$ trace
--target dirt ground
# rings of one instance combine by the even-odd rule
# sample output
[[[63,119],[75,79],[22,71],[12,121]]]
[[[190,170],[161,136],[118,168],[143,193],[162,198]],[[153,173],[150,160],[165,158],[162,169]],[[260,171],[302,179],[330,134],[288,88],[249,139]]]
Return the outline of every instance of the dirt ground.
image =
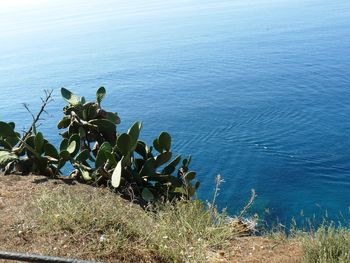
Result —
[[[291,240],[287,241],[278,241],[263,237],[241,237],[232,242],[232,246],[227,256],[222,252],[218,252],[215,258],[214,262],[251,263],[301,263],[302,252],[299,244]]]
[[[44,188],[53,190],[59,185],[66,187],[73,187],[80,191],[83,190],[88,191],[91,186],[83,185],[71,181],[53,180],[49,180],[45,177],[39,176],[24,176],[12,175],[8,176],[0,175],[0,251],[23,252],[46,255],[63,256],[71,258],[74,257],[77,247],[54,246],[60,241],[57,238],[48,240],[33,233],[35,226],[31,225],[26,226],[25,210],[31,207],[29,204],[32,196],[40,191]],[[225,251],[212,252],[212,258],[211,256],[209,262],[260,263],[266,262],[271,263],[292,263],[301,262],[302,253],[299,244],[294,240],[282,241],[274,240],[267,237],[244,237],[235,239],[232,243],[232,247],[229,252]],[[147,262],[147,259],[138,260],[136,254],[134,259],[130,258],[127,262]],[[110,262],[118,262],[118,260],[107,259]],[[14,262],[10,261],[0,260],[0,262]]]

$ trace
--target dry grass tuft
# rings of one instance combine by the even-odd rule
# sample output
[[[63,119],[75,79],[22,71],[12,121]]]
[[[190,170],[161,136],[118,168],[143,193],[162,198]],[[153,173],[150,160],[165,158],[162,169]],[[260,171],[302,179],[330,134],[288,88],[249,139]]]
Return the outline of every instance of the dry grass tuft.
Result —
[[[304,258],[305,262],[332,263],[350,263],[350,229],[341,226],[335,227],[333,223],[329,225],[324,225],[318,228],[314,233],[301,236],[303,252],[304,252]]]
[[[63,244],[68,247],[79,246],[76,257],[91,258],[101,258],[107,260],[113,258],[125,259],[131,255],[140,254],[148,260],[155,259],[166,262],[202,262],[208,260],[211,251],[218,250],[224,250],[228,248],[232,239],[236,234],[235,228],[224,222],[224,217],[216,213],[213,221],[213,215],[201,202],[180,202],[174,205],[169,203],[158,206],[146,211],[135,205],[126,202],[114,194],[100,189],[89,189],[89,191],[77,191],[73,188],[59,187],[53,191],[44,189],[34,200],[33,207],[27,215],[36,225],[41,236],[55,236],[59,239],[64,239]]]

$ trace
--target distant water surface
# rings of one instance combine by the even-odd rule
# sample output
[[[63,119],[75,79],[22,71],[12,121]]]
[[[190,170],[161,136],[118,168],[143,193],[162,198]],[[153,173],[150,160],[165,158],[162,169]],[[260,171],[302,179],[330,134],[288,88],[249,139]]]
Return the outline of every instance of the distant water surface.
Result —
[[[107,88],[108,94],[103,106],[118,112],[122,119],[119,130],[125,130],[136,120],[144,120],[143,136],[149,143],[162,130],[170,131],[173,137],[174,152],[193,155],[193,169],[198,171],[198,178],[202,183],[199,193],[201,199],[211,199],[215,175],[221,174],[225,181],[221,186],[219,206],[228,208],[232,214],[241,208],[248,199],[251,187],[257,190],[258,197],[252,212],[258,212],[269,221],[278,218],[283,222],[293,216],[298,216],[301,210],[307,216],[324,214],[326,209],[335,220],[341,211],[349,219],[350,194],[350,2],[346,0],[265,0],[226,0],[114,1],[110,0],[44,1],[16,1],[12,5],[0,2],[0,119],[17,122],[20,129],[29,126],[30,116],[20,104],[26,101],[34,111],[38,108],[43,89],[54,89],[55,101],[47,108],[50,114],[41,128],[48,138],[58,143],[56,124],[60,117],[64,103],[59,94],[59,88],[63,86],[92,99],[97,88],[102,85]],[[264,214],[264,208],[269,208],[269,213]]]

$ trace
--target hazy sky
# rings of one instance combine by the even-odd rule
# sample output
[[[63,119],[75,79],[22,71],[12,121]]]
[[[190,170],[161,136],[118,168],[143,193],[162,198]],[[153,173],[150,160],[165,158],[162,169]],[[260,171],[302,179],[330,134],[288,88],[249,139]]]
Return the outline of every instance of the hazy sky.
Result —
[[[1,1],[0,4],[0,9],[2,10],[6,8],[6,9],[19,8],[29,6],[33,6],[41,3],[48,2],[50,1],[48,0],[14,0],[10,1]]]

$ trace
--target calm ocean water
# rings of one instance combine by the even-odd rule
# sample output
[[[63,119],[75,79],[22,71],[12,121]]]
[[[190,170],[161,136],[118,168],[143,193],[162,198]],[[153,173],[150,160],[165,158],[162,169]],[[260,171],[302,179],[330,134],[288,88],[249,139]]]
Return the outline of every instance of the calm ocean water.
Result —
[[[19,128],[28,127],[31,118],[21,105],[25,101],[36,111],[44,89],[55,89],[55,101],[47,108],[50,114],[41,128],[48,138],[57,143],[58,133],[55,125],[61,116],[59,112],[64,104],[58,89],[63,86],[92,99],[97,88],[103,84],[109,93],[103,105],[118,112],[122,119],[119,131],[125,130],[136,120],[144,120],[143,137],[149,142],[162,130],[170,131],[173,136],[175,152],[193,155],[193,169],[198,170],[198,177],[202,183],[199,193],[201,199],[211,199],[215,176],[220,173],[226,182],[222,184],[219,200],[220,207],[227,207],[231,214],[240,209],[249,198],[251,188],[256,189],[258,196],[252,212],[259,212],[269,220],[278,218],[283,221],[304,211],[305,216],[324,215],[326,209],[335,220],[341,211],[349,219],[350,190],[350,2],[346,0],[226,0],[114,1],[110,0],[44,1],[32,0],[17,6],[0,3],[0,120],[17,121]],[[264,208],[269,208],[269,213],[264,215]]]

